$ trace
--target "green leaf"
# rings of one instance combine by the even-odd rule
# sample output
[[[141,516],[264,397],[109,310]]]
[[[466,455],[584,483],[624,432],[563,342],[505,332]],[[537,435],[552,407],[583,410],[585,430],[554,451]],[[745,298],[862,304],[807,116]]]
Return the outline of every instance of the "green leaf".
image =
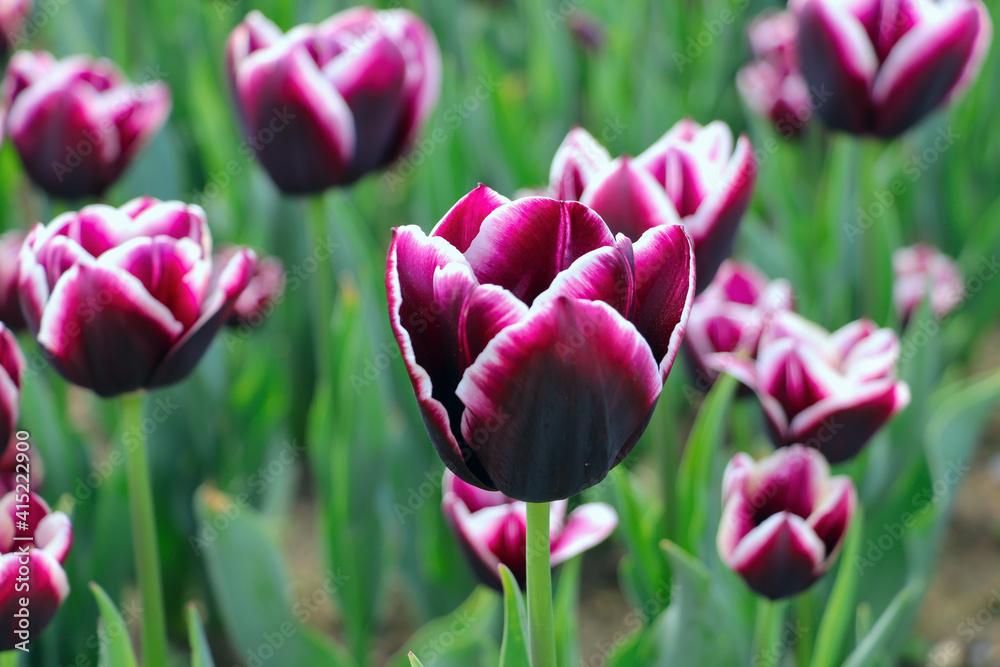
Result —
[[[520,586],[511,572],[505,565],[501,564],[499,568],[504,594],[504,629],[501,647],[500,667],[530,667],[527,643],[527,625],[525,605]]]
[[[284,594],[289,584],[281,553],[273,535],[258,513],[248,505],[204,485],[196,495],[196,513],[202,525],[212,527],[211,539],[207,538],[197,544],[205,563],[211,586],[228,637],[241,658],[257,655],[262,648],[280,646],[282,661],[292,665],[351,665],[349,659],[330,641],[304,625],[293,612]]]
[[[408,654],[409,661],[412,667],[423,667],[423,666],[419,659],[410,651]]]
[[[491,637],[500,601],[499,597],[493,590],[480,586],[452,613],[444,617],[432,620],[421,628],[403,644],[408,647],[385,662],[387,667],[406,667],[412,664],[410,656],[417,652],[430,664],[440,667],[469,667],[473,665],[498,664],[499,652]]]
[[[899,592],[870,631],[843,663],[843,667],[867,667],[873,663],[878,653],[892,636],[901,620],[907,615],[912,607],[919,602],[919,596],[914,594],[914,589],[908,585]]]
[[[187,609],[187,622],[189,641],[191,645],[191,657],[192,667],[215,667],[215,666],[208,643],[197,608],[194,604],[188,604]]]
[[[98,629],[100,641],[100,667],[137,667],[137,662],[130,638],[129,630],[113,601],[99,585],[93,582],[89,585],[98,605],[101,617]]]
[[[679,536],[681,546],[691,553],[698,553],[707,528],[709,493],[717,493],[712,484],[712,463],[725,433],[727,412],[734,396],[737,382],[731,375],[723,374],[718,380],[708,394],[697,416],[688,439],[681,461],[678,476],[678,516],[682,526]]]
[[[863,514],[860,509],[856,512],[850,527],[837,571],[833,589],[827,602],[819,628],[813,652],[812,667],[833,667],[838,664],[846,643],[850,628],[854,627],[857,615],[855,601],[859,572],[856,562],[863,540]]]
[[[554,601],[555,630],[559,665],[566,667],[580,665],[579,644],[579,593],[582,558],[577,556],[562,565],[559,574]]]

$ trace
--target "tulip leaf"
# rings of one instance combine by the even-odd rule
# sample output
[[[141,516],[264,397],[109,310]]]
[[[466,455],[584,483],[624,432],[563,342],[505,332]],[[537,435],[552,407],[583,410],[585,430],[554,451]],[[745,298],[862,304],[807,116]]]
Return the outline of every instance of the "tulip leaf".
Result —
[[[196,513],[202,524],[214,528],[213,539],[206,539],[200,548],[211,586],[227,635],[240,657],[247,658],[281,649],[282,663],[293,665],[347,665],[352,664],[334,644],[300,622],[300,615],[294,613],[285,596],[289,583],[280,550],[272,533],[259,514],[250,507],[214,489],[203,486],[196,495]]]
[[[519,585],[512,573],[505,565],[501,564],[499,568],[504,595],[504,629],[501,647],[500,667],[530,667],[527,642],[527,623],[524,599]]]
[[[898,593],[869,632],[843,663],[843,667],[865,667],[874,663],[877,655],[883,648],[885,643],[891,638],[903,618],[907,616],[913,606],[919,602],[919,597],[911,586],[907,586]]]
[[[93,582],[89,585],[97,602],[101,617],[98,630],[99,636],[100,657],[99,662],[100,667],[137,667],[137,661],[130,637],[129,630],[113,601],[99,585]]]
[[[691,553],[698,553],[708,528],[708,509],[711,505],[709,493],[717,492],[712,483],[712,464],[724,436],[727,421],[726,416],[734,395],[737,383],[736,379],[724,373],[709,392],[699,411],[691,431],[682,457],[678,474],[677,493],[678,516],[683,525],[679,535],[679,545]]]
[[[839,664],[842,652],[846,646],[849,631],[854,625],[857,617],[855,600],[859,574],[857,562],[864,536],[863,522],[864,515],[859,509],[855,513],[845,541],[832,591],[826,605],[816,638],[811,667],[834,667]]]
[[[191,647],[191,667],[215,667],[215,665],[198,611],[194,604],[187,605],[187,623],[189,640]]]
[[[669,577],[663,556],[656,547],[657,535],[655,530],[659,528],[659,515],[649,507],[656,504],[637,498],[635,487],[627,470],[623,467],[616,467],[610,473],[616,496],[616,506],[620,519],[620,533],[624,539],[628,553],[620,565],[621,570],[626,576],[622,578],[633,598],[632,602],[637,604],[653,595],[659,583]]]
[[[407,648],[386,661],[386,667],[407,667],[412,664],[411,656],[415,653],[436,667],[466,667],[474,665],[499,663],[499,650],[491,638],[500,600],[493,590],[479,585],[472,593],[455,611],[448,615],[431,621],[418,630],[404,644]]]
[[[576,665],[580,664],[579,647],[579,594],[582,557],[577,556],[564,563],[560,569],[554,599],[555,630],[557,643],[558,663],[562,665]]]
[[[411,667],[423,667],[423,665],[416,655],[409,651],[408,656]]]

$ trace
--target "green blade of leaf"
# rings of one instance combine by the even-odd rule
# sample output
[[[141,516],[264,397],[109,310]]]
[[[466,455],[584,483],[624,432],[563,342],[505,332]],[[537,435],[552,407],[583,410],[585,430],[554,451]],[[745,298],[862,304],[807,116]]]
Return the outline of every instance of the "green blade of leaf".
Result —
[[[187,623],[189,640],[191,647],[191,654],[192,667],[215,667],[215,666],[201,620],[197,609],[194,604],[187,605]]]
[[[914,595],[914,589],[908,586],[899,592],[870,631],[843,663],[843,667],[865,667],[872,664],[877,654],[883,647],[884,642],[892,636],[898,624],[907,614],[912,606],[919,602],[919,596]]]
[[[525,605],[520,586],[511,572],[505,565],[501,564],[499,568],[504,594],[504,629],[501,647],[500,667],[530,667],[528,652],[526,626],[527,628]]]
[[[813,652],[812,667],[833,667],[838,664],[846,643],[849,631],[855,625],[856,617],[855,599],[859,572],[856,562],[863,539],[863,512],[857,511],[849,529],[834,585],[821,620]]]
[[[114,603],[104,590],[98,584],[91,582],[90,587],[97,602],[101,616],[102,623],[99,627],[100,647],[100,665],[108,667],[137,667],[137,661],[131,641],[128,628]]]

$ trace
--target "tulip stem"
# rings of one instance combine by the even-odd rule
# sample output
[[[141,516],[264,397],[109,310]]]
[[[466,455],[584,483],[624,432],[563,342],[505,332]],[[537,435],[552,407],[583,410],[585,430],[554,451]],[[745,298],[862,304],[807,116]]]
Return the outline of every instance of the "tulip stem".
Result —
[[[527,503],[527,524],[526,549],[529,643],[532,667],[556,667],[556,653],[552,598],[552,586],[550,556],[549,502],[543,503]]]
[[[788,604],[786,600],[773,601],[762,597],[758,599],[754,636],[752,664],[764,667],[775,667],[781,663],[781,659],[787,647],[783,640],[783,636],[785,612]]]
[[[138,392],[121,397],[123,437],[125,453],[136,572],[141,596],[142,615],[141,629],[143,661],[144,667],[165,667],[167,655],[167,641],[157,533],[144,430],[142,424],[143,414],[142,409],[143,395]]]
[[[318,271],[313,282],[314,308],[313,317],[318,381],[322,383],[327,381],[332,371],[332,356],[330,346],[330,324],[332,316],[334,280],[331,269],[327,268]],[[323,195],[319,194],[309,199],[309,216],[311,225],[313,249],[324,247],[328,235],[327,212]],[[332,265],[333,257],[326,261]]]

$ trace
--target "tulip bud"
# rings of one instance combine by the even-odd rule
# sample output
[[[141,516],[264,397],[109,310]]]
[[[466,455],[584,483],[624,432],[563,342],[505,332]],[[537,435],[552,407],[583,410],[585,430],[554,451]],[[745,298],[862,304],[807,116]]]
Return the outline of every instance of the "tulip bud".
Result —
[[[900,341],[891,329],[879,329],[869,320],[854,321],[831,334],[820,327],[789,311],[778,311],[761,336],[756,362],[733,357],[716,364],[717,369],[729,372],[753,389],[761,403],[771,436],[777,446],[799,443],[818,449],[832,464],[852,459],[878,430],[910,402],[909,386],[894,376],[900,350]]]
[[[59,216],[47,226],[39,224],[31,231],[20,254],[19,285],[22,307],[28,326],[54,367],[68,380],[108,398],[142,388],[157,388],[181,381],[192,371],[220,327],[230,318],[236,302],[252,278],[257,256],[248,249],[239,250],[225,266],[213,266],[211,237],[203,209],[178,202],[163,202],[147,197],[131,201],[118,209],[99,204]]]
[[[21,382],[26,363],[14,336],[4,324],[0,321],[0,452],[4,448],[14,435],[20,413],[21,389]]]
[[[25,24],[33,9],[33,0],[0,0],[0,58],[4,58],[11,51],[18,48],[26,39],[24,33]]]
[[[503,590],[498,569],[500,563],[508,567],[519,583],[522,589],[526,587],[526,504],[509,498],[498,492],[487,492],[464,482],[447,470],[444,474],[442,510],[473,572],[482,583],[499,591]],[[590,503],[581,505],[567,516],[567,500],[560,500],[550,504],[550,562],[553,567],[595,546],[605,540],[617,528],[618,518],[614,508],[604,503]]]
[[[21,309],[18,288],[18,255],[26,235],[17,229],[3,234],[0,238],[0,321],[9,329],[16,332],[24,329],[26,325]]]
[[[286,280],[286,275],[283,263],[276,257],[265,257],[257,262],[251,280],[236,302],[232,314],[227,322],[227,326],[236,327],[244,326],[257,327],[270,315],[276,300],[280,299],[284,291]],[[215,259],[216,266],[224,266],[241,248],[230,246],[220,250]]]
[[[812,115],[812,110],[808,88],[799,68],[796,43],[798,27],[794,13],[785,11],[766,14],[754,20],[749,29],[750,44],[756,60],[745,66],[738,72],[736,81],[740,93],[749,108],[755,113],[770,119],[775,128],[786,138],[792,138],[798,135]]]
[[[717,547],[723,563],[741,576],[752,590],[773,600],[789,597],[807,589],[829,568],[841,548],[857,503],[853,482],[846,476],[830,477],[828,464],[821,454],[799,444],[778,450],[763,460],[755,461],[745,453],[736,454],[725,469],[723,484],[723,509],[717,540]]]
[[[957,0],[941,2],[922,0],[873,0],[869,2],[844,3],[837,0],[792,0],[789,5],[799,19],[798,48],[802,71],[810,89],[816,111],[830,127],[856,134],[869,134],[889,138],[901,134],[934,109],[946,104],[966,89],[977,77],[992,39],[992,25],[988,12],[980,0]]]
[[[2,94],[7,110],[6,129],[31,179],[51,195],[70,199],[102,195],[159,130],[169,114],[171,103],[169,89],[161,82],[146,82],[137,86],[129,85],[116,66],[105,59],[93,60],[85,56],[73,56],[57,62],[49,53],[21,51],[11,59],[3,84]]]
[[[407,10],[378,11],[367,8],[355,8],[336,14],[319,25],[300,25],[285,35],[259,12],[251,12],[230,36],[226,50],[230,76],[250,145],[276,185],[287,194],[317,193],[332,186],[350,184],[369,172],[383,168],[410,150],[419,130],[436,105],[440,90],[441,66],[437,42],[427,26]]]
[[[694,267],[691,240],[680,225],[662,225],[646,230],[634,245],[625,235],[615,238],[603,220],[584,204],[532,197],[511,202],[482,185],[458,202],[428,236],[417,226],[395,228],[385,277],[391,322],[430,437],[446,466],[465,482],[531,503],[565,499],[601,481],[630,451],[645,428],[679,348],[693,297]]]
[[[965,286],[960,270],[954,260],[940,252],[937,248],[924,244],[918,244],[913,246],[896,250],[892,258],[895,277],[893,288],[893,296],[896,309],[904,324],[909,321],[913,314],[929,295],[931,311],[938,318],[943,318],[963,303]]]
[[[778,310],[790,310],[793,306],[791,287],[786,280],[768,281],[756,268],[727,259],[707,289],[698,296],[694,303],[685,336],[685,343],[693,358],[699,377],[713,384],[720,372],[716,369],[734,354],[750,359],[756,358],[760,338],[763,330]]]

